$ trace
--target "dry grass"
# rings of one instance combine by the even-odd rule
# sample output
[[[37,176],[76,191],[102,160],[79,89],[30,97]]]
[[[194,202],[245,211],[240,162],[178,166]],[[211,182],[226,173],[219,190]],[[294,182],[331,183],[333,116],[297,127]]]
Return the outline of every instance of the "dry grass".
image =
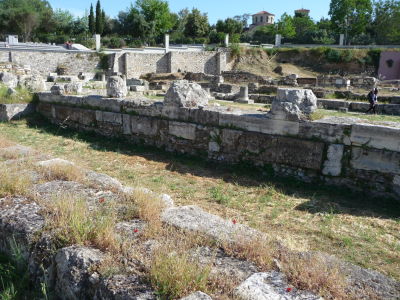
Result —
[[[345,274],[340,270],[339,266],[331,262],[329,262],[321,256],[317,254],[310,256],[301,256],[296,254],[284,253],[280,255],[281,269],[286,275],[290,283],[297,287],[298,289],[312,291],[325,298],[326,299],[352,299],[352,296],[348,292],[348,285]]]
[[[9,167],[7,168],[0,168],[0,197],[15,196],[15,195],[24,196],[28,196],[30,192],[30,189],[32,185],[32,181],[28,175],[23,175],[18,169]]]
[[[277,250],[276,246],[272,242],[267,240],[263,238],[254,237],[250,236],[246,237],[242,235],[236,239],[235,242],[223,243],[222,247],[228,255],[236,257],[240,259],[245,259],[251,261],[257,265],[261,270],[266,271],[271,269],[273,265],[274,257],[276,256]]]
[[[4,148],[9,147],[14,145],[14,143],[9,140],[4,138],[5,137],[0,136],[0,148]]]
[[[36,170],[43,175],[45,181],[51,181],[60,180],[63,181],[67,181],[84,182],[85,174],[83,170],[74,165],[69,164],[56,163],[48,166],[37,166]]]
[[[86,199],[78,195],[66,194],[55,195],[53,201],[39,203],[45,208],[45,215],[49,230],[53,231],[56,238],[63,246],[76,244],[80,245],[93,246],[103,250],[117,251],[119,249],[117,240],[117,236],[115,232],[116,216],[113,208],[106,205],[89,209]]]
[[[160,249],[154,253],[149,272],[149,277],[152,284],[157,290],[160,295],[169,299],[173,299],[182,297],[199,290],[207,292],[209,279],[211,269],[211,265],[207,266],[201,265],[191,258],[187,252],[182,251],[176,247],[178,245],[170,245],[161,249]]]

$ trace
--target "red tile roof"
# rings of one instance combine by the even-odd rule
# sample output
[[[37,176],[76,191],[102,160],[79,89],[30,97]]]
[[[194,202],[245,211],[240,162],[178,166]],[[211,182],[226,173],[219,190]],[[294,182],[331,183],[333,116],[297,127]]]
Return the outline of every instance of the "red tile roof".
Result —
[[[258,13],[253,15],[253,16],[256,15],[262,15],[267,14],[268,15],[275,16],[275,15],[270,13],[266,11],[262,11],[258,12]]]

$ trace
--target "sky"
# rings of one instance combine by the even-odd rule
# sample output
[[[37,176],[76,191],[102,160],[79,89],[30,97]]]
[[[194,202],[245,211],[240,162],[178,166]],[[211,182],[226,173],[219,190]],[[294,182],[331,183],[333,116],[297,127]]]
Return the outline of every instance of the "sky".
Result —
[[[321,17],[327,17],[328,13],[330,0],[283,0],[279,1],[253,0],[193,0],[189,1],[185,0],[168,0],[171,12],[177,12],[184,8],[198,8],[202,12],[207,13],[211,24],[215,24],[218,19],[224,19],[238,15],[242,15],[246,13],[254,14],[260,11],[265,10],[276,15],[277,19],[285,12],[293,15],[295,9],[304,8],[311,10],[310,16],[318,21]],[[54,9],[66,9],[77,16],[84,16],[85,10],[89,10],[91,2],[95,6],[97,0],[48,0]],[[134,0],[100,0],[103,7],[107,15],[113,17],[117,16],[119,11],[127,9]]]

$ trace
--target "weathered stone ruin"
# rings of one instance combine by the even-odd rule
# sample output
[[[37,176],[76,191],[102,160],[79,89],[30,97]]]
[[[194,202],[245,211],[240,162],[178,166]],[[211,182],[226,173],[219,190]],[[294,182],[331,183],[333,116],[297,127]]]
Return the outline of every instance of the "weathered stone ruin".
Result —
[[[125,80],[118,76],[112,76],[108,78],[106,89],[107,87],[107,96],[111,97],[112,98],[121,98],[126,97],[128,90],[127,92],[126,80]]]
[[[317,100],[312,91],[299,89],[280,89],[269,113],[234,110],[222,107],[207,106],[208,96],[198,85],[184,81],[176,81],[168,92],[164,103],[139,100],[109,99],[99,97],[59,96],[45,93],[39,94],[38,111],[55,123],[62,123],[76,129],[91,130],[107,136],[121,136],[131,141],[143,142],[173,151],[201,156],[206,153],[209,159],[227,163],[235,163],[246,161],[258,166],[271,165],[277,174],[297,177],[305,181],[323,180],[327,184],[350,186],[355,189],[371,189],[373,193],[398,197],[399,166],[399,128],[395,123],[384,126],[371,125],[360,120],[328,118],[312,122],[308,121],[308,117],[316,108]],[[374,178],[366,184],[365,178]]]
[[[201,88],[201,86],[196,83],[191,83],[185,80],[175,81],[171,86],[167,92],[164,101],[164,106],[171,106],[179,108],[196,108],[205,107],[208,105],[209,95],[206,91]]]

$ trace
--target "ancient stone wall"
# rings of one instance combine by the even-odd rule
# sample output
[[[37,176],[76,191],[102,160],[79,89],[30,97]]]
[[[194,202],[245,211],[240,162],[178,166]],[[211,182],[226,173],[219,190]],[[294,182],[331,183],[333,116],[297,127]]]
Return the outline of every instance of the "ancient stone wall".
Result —
[[[19,51],[0,51],[0,62],[9,62],[9,57],[11,57],[11,62],[23,66],[29,66],[32,70],[40,73],[41,75],[46,76],[51,72],[56,72],[58,66],[62,66],[66,67],[66,74],[71,75],[77,75],[81,72],[92,72],[98,67],[99,61],[99,56],[95,53],[59,52]]]
[[[182,72],[204,73],[209,74],[218,74],[217,57],[217,53],[213,51],[206,51],[197,53],[185,52],[171,52],[171,71],[172,73],[181,71]]]
[[[379,126],[368,124],[335,121],[335,119],[310,122],[303,121],[299,122],[270,119],[266,113],[243,111],[230,111],[222,107],[212,107],[201,109],[192,109],[164,107],[162,103],[144,104],[139,102],[97,97],[57,96],[42,92],[37,110],[55,123],[62,123],[76,129],[93,131],[106,136],[124,136],[127,140],[156,146],[171,151],[205,157],[209,159],[229,163],[247,162],[259,166],[270,166],[277,174],[293,176],[305,181],[322,181],[329,184],[347,186],[360,190],[369,189],[378,194],[400,196],[400,128]]]
[[[144,74],[149,73],[169,73],[169,59],[168,54],[162,54],[140,53],[126,53],[126,61],[127,63],[126,68],[126,72],[127,78],[137,78]]]
[[[140,53],[132,53],[128,52],[124,54],[125,58],[125,67],[120,64],[113,63],[113,72],[118,72],[124,74],[129,78],[137,78],[146,73],[164,73],[185,72],[202,73],[216,75],[225,70],[226,66],[226,55],[222,55],[218,52],[212,51],[205,51],[201,52],[172,52],[164,54]]]

